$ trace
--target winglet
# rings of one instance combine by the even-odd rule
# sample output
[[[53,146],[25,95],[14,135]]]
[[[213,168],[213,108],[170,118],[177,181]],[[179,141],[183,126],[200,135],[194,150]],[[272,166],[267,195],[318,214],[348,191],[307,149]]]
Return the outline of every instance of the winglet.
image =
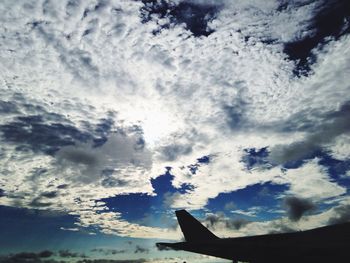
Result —
[[[179,225],[187,242],[200,241],[204,241],[214,239],[218,239],[218,237],[211,232],[205,227],[197,220],[185,210],[177,210],[179,211],[175,211]]]

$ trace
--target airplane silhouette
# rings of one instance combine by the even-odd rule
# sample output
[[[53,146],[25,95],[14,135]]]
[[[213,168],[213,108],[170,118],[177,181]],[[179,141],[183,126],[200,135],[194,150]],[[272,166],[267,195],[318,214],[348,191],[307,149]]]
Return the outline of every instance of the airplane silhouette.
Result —
[[[322,227],[309,230],[290,233],[272,234],[233,238],[219,238],[211,232],[185,210],[179,210],[175,212],[181,229],[185,238],[186,242],[170,243],[156,243],[157,247],[162,248],[170,248],[176,250],[181,250],[208,255],[225,259],[232,260],[232,262],[267,263],[317,263],[350,262],[350,223],[346,223]]]

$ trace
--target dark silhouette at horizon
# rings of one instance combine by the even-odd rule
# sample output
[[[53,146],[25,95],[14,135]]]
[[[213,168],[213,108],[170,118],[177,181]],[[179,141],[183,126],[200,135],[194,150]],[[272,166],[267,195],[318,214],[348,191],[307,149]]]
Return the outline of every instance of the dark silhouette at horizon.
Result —
[[[185,210],[179,210],[175,212],[181,229],[185,238],[185,242],[171,243],[156,243],[157,247],[162,248],[170,248],[176,250],[182,250],[216,257],[231,260],[235,262],[239,261],[253,263],[276,263],[280,262],[287,263],[309,263],[342,262],[349,256],[348,251],[350,247],[350,223],[346,223],[322,227],[309,230],[289,233],[273,234],[233,238],[219,238],[211,232]]]

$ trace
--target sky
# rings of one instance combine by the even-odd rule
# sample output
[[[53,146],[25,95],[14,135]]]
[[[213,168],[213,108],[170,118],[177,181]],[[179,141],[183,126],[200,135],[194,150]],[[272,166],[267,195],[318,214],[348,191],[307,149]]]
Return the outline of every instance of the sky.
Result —
[[[1,0],[0,8],[0,253],[1,262],[159,262],[228,262],[219,259],[178,251],[158,251],[155,242],[166,241],[175,242],[183,239],[173,211],[186,209],[219,237],[233,237],[296,231],[350,221],[350,4],[345,0],[130,0]]]

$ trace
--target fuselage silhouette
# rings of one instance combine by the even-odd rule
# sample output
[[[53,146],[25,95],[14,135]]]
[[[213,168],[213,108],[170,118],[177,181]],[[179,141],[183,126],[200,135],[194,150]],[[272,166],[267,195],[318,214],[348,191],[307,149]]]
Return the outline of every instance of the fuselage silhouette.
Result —
[[[185,210],[179,210],[175,212],[181,229],[185,238],[186,242],[170,243],[157,243],[158,248],[170,248],[176,250],[181,250],[213,256],[229,260],[253,263],[316,263],[350,262],[350,223],[346,223],[322,227],[309,230],[290,233],[276,234],[272,234],[233,238],[219,238],[211,232]]]

